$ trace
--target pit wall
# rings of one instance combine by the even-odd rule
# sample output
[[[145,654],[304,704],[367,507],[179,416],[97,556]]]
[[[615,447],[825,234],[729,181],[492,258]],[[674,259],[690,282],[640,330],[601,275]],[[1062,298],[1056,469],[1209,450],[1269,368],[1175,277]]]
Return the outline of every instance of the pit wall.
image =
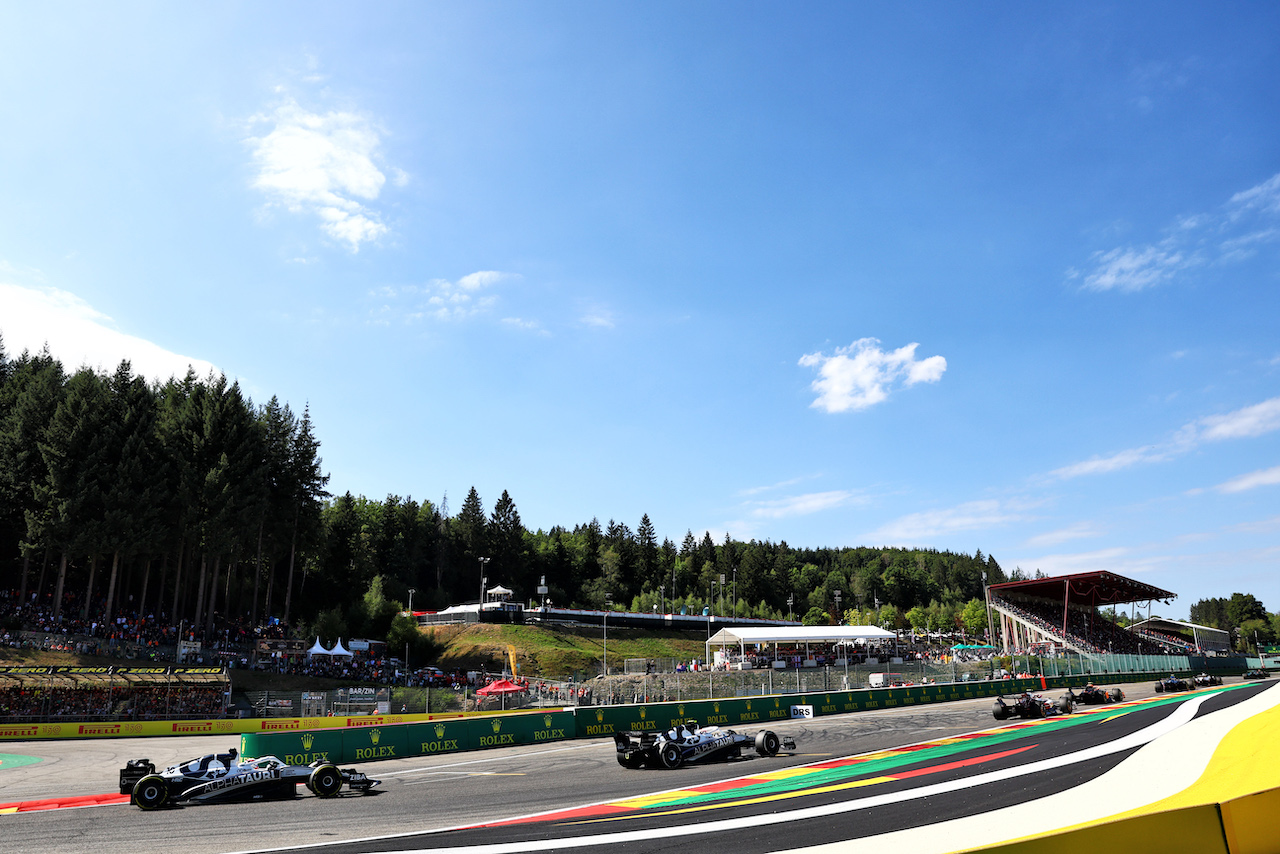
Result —
[[[306,764],[318,760],[342,763],[442,754],[505,746],[607,736],[624,731],[662,731],[691,718],[702,725],[763,727],[798,717],[815,717],[863,711],[1079,687],[1091,681],[1098,685],[1149,680],[1151,674],[1099,674],[1082,676],[1018,679],[711,700],[570,708],[550,711],[508,713],[483,717],[472,716],[403,723],[399,720],[421,715],[342,718],[276,719],[250,722],[272,727],[269,732],[256,729],[242,733],[240,751],[247,756],[275,755],[292,764]]]

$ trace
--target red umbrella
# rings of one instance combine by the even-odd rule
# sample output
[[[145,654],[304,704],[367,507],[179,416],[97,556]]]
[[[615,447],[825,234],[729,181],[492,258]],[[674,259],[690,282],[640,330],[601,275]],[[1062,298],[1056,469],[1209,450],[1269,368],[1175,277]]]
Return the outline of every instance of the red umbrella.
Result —
[[[508,694],[523,692],[528,690],[524,687],[516,684],[506,679],[500,679],[476,691],[477,695],[490,696],[504,696]]]

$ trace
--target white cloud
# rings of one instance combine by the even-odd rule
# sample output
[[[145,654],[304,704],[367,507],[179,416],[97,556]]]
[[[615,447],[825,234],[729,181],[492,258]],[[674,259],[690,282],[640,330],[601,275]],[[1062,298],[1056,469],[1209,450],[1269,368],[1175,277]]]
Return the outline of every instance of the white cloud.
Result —
[[[1018,565],[1028,572],[1040,571],[1052,576],[1095,571],[1107,571],[1123,575],[1133,575],[1151,571],[1165,565],[1169,560],[1162,556],[1135,557],[1130,549],[1121,546],[1088,552],[1069,554],[1054,554],[1044,555],[1029,561],[1019,561]]]
[[[1124,469],[1138,464],[1164,461],[1192,450],[1202,443],[1260,436],[1280,429],[1280,396],[1226,414],[1207,416],[1184,425],[1168,443],[1124,450],[1107,457],[1097,457],[1051,471],[1051,476],[1066,479],[1087,475],[1102,474]]]
[[[1102,291],[1115,289],[1126,292],[1132,292],[1156,285],[1168,279],[1178,270],[1188,264],[1180,252],[1163,250],[1153,246],[1139,248],[1117,248],[1107,252],[1096,252],[1093,257],[1098,264],[1093,272],[1085,276],[1084,287],[1091,290]]]
[[[604,309],[596,309],[587,313],[580,318],[581,323],[587,326],[598,328],[611,329],[615,327],[615,320],[612,312]]]
[[[502,323],[513,328],[534,332],[545,336],[550,334],[542,325],[538,320],[513,317],[506,317],[501,320]]]
[[[854,493],[847,491],[838,490],[812,493],[765,501],[749,502],[749,512],[752,517],[773,519],[807,515],[831,509],[850,503],[854,498]]]
[[[864,541],[887,545],[921,546],[938,537],[964,531],[983,530],[1025,520],[1029,518],[1015,509],[1004,506],[997,500],[979,500],[965,503],[952,508],[909,514],[892,521],[863,537]]]
[[[1238,476],[1214,487],[1217,492],[1230,494],[1241,492],[1264,486],[1280,485],[1280,465],[1267,469],[1261,470]]]
[[[945,358],[936,355],[919,361],[914,356],[918,343],[912,343],[888,353],[880,349],[878,339],[863,338],[835,351],[830,357],[820,352],[803,355],[798,365],[817,368],[819,374],[810,387],[819,394],[811,406],[831,413],[865,409],[886,399],[892,386],[900,381],[906,387],[922,382],[937,382],[948,367]]]
[[[129,359],[135,374],[162,381],[174,376],[183,376],[190,365],[202,377],[217,369],[209,362],[177,354],[147,340],[119,331],[111,319],[75,295],[52,287],[31,288],[0,282],[0,331],[3,335],[5,352],[11,358],[26,350],[36,354],[47,343],[51,353],[70,372],[84,365],[109,372],[114,370],[122,359]]]
[[[410,323],[429,318],[444,321],[459,321],[489,312],[500,300],[496,294],[484,292],[505,283],[519,281],[521,277],[517,274],[494,271],[477,271],[454,281],[443,279],[434,279],[421,286],[407,285],[396,287],[382,285],[369,293],[378,303],[370,313],[371,322],[385,324],[393,320]],[[527,327],[537,321],[519,320]]]
[[[254,117],[253,124],[267,126],[267,133],[247,139],[257,171],[251,185],[265,193],[270,201],[290,211],[315,216],[326,234],[357,252],[362,244],[375,240],[389,231],[377,214],[365,205],[377,199],[387,179],[375,163],[381,139],[380,132],[367,117],[351,112],[310,113],[290,99],[267,114]],[[408,177],[396,169],[396,182]]]
[[[1209,416],[1197,422],[1200,436],[1207,441],[1254,437],[1280,429],[1280,396],[1255,405],[1247,407],[1222,415]]]
[[[1107,457],[1096,457],[1054,470],[1050,475],[1064,479],[1086,475],[1107,473],[1127,468],[1140,463],[1159,461],[1167,458],[1168,454],[1160,451],[1153,446],[1124,450]]]
[[[1150,245],[1121,247],[1092,253],[1092,270],[1085,273],[1072,269],[1067,272],[1067,279],[1083,278],[1083,288],[1096,291],[1117,291],[1130,293],[1161,285],[1194,266],[1207,262],[1218,264],[1240,263],[1255,255],[1263,245],[1280,240],[1280,229],[1275,226],[1275,216],[1280,213],[1280,173],[1260,184],[1235,194],[1223,205],[1212,212],[1178,215],[1165,230],[1167,237]]]
[[[1096,526],[1088,522],[1081,522],[1074,525],[1028,538],[1025,544],[1031,547],[1042,547],[1056,545],[1076,539],[1086,539],[1100,536],[1101,532]]]

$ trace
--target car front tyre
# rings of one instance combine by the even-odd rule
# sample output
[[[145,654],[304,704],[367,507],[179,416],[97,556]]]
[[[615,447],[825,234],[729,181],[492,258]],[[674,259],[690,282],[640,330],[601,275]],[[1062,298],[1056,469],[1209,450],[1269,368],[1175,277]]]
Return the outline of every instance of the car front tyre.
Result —
[[[158,775],[148,775],[138,780],[133,789],[132,798],[133,803],[143,810],[154,810],[162,808],[168,801],[169,791],[167,782]]]
[[[308,781],[308,786],[318,797],[325,798],[333,797],[339,794],[343,784],[341,773],[334,765],[321,765],[314,769]]]
[[[760,756],[771,757],[776,756],[780,747],[780,741],[777,735],[771,731],[766,730],[758,733],[755,739],[755,750]]]

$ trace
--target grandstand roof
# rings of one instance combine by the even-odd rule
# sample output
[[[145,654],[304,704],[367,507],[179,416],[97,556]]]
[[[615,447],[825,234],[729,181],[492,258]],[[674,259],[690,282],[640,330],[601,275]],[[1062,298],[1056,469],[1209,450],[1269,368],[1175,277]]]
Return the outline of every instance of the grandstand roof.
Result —
[[[27,686],[72,687],[101,686],[139,683],[154,684],[179,683],[222,683],[228,681],[227,670],[222,667],[175,667],[171,666],[99,667],[26,665],[0,667],[0,687],[16,684]]]
[[[1088,605],[1093,607],[1143,601],[1176,599],[1175,593],[1105,571],[1095,571],[990,585],[990,590],[1004,593],[1014,592],[1033,597],[1061,601],[1064,597],[1064,591],[1069,591],[1069,598],[1072,603]]]
[[[1230,641],[1230,632],[1218,628],[1165,618],[1154,617],[1131,624],[1130,629],[1147,628],[1157,630],[1191,632],[1201,634],[1205,634]]]
[[[708,640],[708,645],[756,644],[761,643],[850,642],[857,640],[878,640],[895,638],[897,634],[872,626],[842,626],[781,627],[771,626],[734,627],[722,629]]]

